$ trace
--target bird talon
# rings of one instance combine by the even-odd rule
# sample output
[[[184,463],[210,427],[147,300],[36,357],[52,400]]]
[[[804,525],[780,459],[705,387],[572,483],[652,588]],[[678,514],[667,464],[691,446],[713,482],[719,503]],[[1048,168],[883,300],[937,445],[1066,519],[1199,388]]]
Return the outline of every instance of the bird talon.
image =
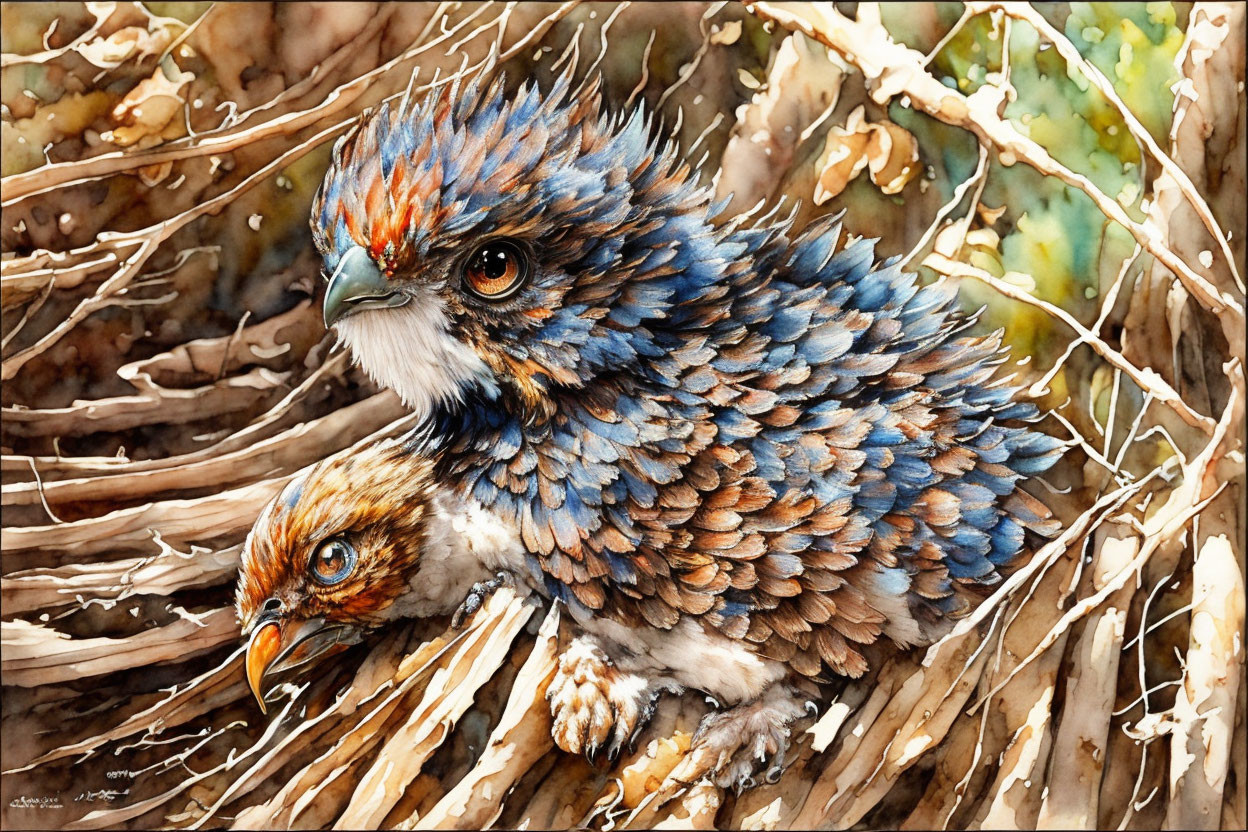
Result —
[[[470,589],[468,594],[453,615],[451,625],[452,629],[460,629],[466,620],[478,611],[492,594],[508,582],[507,574],[501,571],[496,573],[494,577],[485,581],[475,582]]]
[[[477,588],[479,584],[473,587],[469,594],[454,613],[451,623],[452,628],[457,630],[462,627],[466,619],[474,614],[482,607],[483,600]]]

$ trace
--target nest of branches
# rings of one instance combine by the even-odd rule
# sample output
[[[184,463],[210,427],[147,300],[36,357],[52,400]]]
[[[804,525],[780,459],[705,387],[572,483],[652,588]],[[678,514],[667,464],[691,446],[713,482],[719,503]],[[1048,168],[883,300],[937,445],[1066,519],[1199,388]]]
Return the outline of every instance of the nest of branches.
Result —
[[[1109,73],[1060,10],[993,2],[908,9],[910,41],[876,4],[566,4],[42,4],[5,8],[3,231],[3,819],[5,828],[631,828],[649,827],[812,828],[1245,828],[1244,646],[1244,240],[1223,230],[1244,228],[1244,8],[1233,4],[1181,5],[1161,22],[1169,94],[1162,114],[1136,112],[1128,55]],[[510,80],[547,79],[567,61],[601,75],[613,106],[647,102],[737,214],[795,199],[800,221],[846,207],[848,232],[873,237],[929,277],[961,280],[968,306],[988,305],[983,326],[1004,325],[1030,392],[1049,408],[1046,429],[1072,442],[1042,496],[1064,522],[1061,535],[1028,558],[983,606],[931,649],[900,655],[833,693],[795,744],[781,781],[735,795],[685,777],[690,736],[708,707],[696,694],[666,698],[633,752],[598,766],[553,749],[545,690],[554,673],[560,616],[498,592],[462,631],[442,619],[406,622],[349,651],[324,676],[291,680],[267,718],[256,709],[243,677],[233,590],[241,543],[263,504],[308,465],[412,426],[394,394],[373,388],[324,330],[315,300],[321,279],[305,221],[332,143],[364,108],[491,67],[495,56]],[[1131,187],[1110,193],[1076,146],[1026,126],[1035,91],[1017,58],[1032,51],[1063,71],[1040,81],[1074,85],[1103,119],[1088,129],[1131,159]],[[1062,262],[1063,214],[1011,204],[1028,181],[1070,200],[1100,241],[1090,274]],[[1059,286],[1009,267],[1032,244],[1068,272]]]

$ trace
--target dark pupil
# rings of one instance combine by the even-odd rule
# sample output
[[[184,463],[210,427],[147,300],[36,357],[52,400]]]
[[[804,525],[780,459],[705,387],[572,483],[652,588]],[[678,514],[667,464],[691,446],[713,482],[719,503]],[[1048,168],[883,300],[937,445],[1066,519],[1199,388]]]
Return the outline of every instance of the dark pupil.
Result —
[[[334,575],[341,569],[344,564],[344,558],[340,546],[336,545],[331,545],[322,550],[320,557],[320,564],[319,571],[325,575]]]
[[[501,248],[488,248],[483,251],[481,256],[482,262],[481,268],[486,278],[492,280],[500,279],[507,273],[509,256],[508,252]]]

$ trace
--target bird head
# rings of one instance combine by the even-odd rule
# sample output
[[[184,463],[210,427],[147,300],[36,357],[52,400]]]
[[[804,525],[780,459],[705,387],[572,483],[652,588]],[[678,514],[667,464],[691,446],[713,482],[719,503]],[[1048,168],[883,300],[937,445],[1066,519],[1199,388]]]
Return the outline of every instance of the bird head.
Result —
[[[574,89],[565,73],[545,96],[530,84],[509,95],[500,79],[485,90],[446,85],[417,104],[394,100],[365,115],[355,130],[339,141],[312,210],[312,229],[328,278],[323,315],[374,380],[395,390],[417,414],[482,396],[531,421],[550,414],[552,390],[579,391],[603,375],[626,370],[641,357],[666,355],[671,347],[654,334],[682,300],[705,290],[716,251],[705,215],[710,193],[694,185],[672,142],[663,142],[642,110],[619,116],[603,114],[596,83]],[[700,286],[698,264],[706,267],[707,280]]]
[[[248,644],[245,675],[262,708],[265,676],[333,654],[358,641],[366,631],[402,614],[420,565],[420,556],[427,534],[432,490],[428,464],[406,453],[400,442],[382,442],[350,456],[331,458],[292,480],[264,509],[244,544],[237,594],[237,610]]]

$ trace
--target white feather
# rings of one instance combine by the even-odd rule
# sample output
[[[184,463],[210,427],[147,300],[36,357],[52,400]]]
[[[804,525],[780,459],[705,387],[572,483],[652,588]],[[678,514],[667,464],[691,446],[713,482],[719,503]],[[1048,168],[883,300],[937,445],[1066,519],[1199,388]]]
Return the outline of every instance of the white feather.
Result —
[[[480,386],[491,395],[497,395],[498,389],[492,372],[476,353],[452,334],[443,302],[435,295],[425,292],[402,307],[366,310],[341,320],[336,325],[340,339],[349,347],[357,362],[378,385],[395,390],[405,404],[422,419],[428,416],[436,404],[460,399],[464,391],[474,385]]]
[[[729,705],[753,699],[774,682],[784,677],[787,671],[782,663],[759,656],[744,643],[710,630],[688,616],[669,631],[654,627],[630,628],[604,618],[595,617],[578,623],[597,638],[605,653],[623,670],[648,676],[669,678],[682,686],[702,691]]]
[[[489,579],[501,569],[516,577],[517,593],[524,594],[528,588],[520,584],[525,554],[518,532],[507,522],[475,501],[462,499],[449,490],[438,490],[432,498],[419,567],[409,579],[408,590],[387,612],[388,617],[425,617],[450,613],[459,607],[469,593],[473,583]]]

